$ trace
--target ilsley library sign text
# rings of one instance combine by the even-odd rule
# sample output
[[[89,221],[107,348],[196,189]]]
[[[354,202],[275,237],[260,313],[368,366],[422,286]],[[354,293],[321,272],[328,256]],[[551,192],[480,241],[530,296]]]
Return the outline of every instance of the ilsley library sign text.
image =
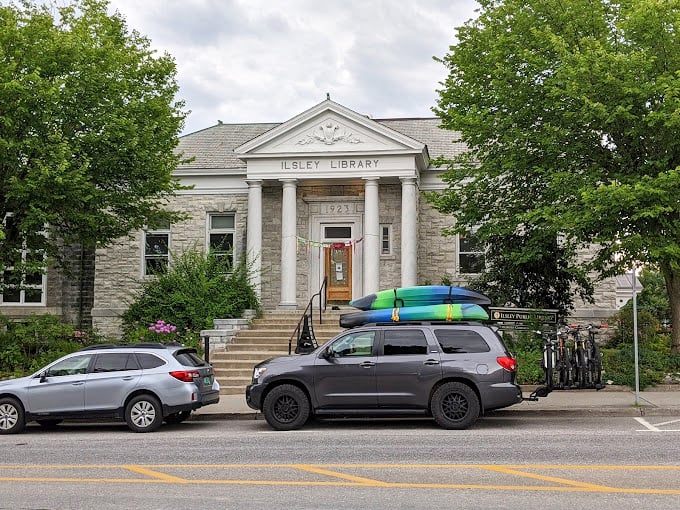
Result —
[[[491,320],[497,322],[528,323],[536,321],[545,324],[557,324],[558,316],[558,310],[548,309],[533,309],[519,308],[497,307],[489,307],[490,317]]]
[[[380,160],[376,159],[328,159],[326,160],[285,160],[280,162],[280,166],[281,170],[308,170],[312,171],[342,169],[378,169]]]

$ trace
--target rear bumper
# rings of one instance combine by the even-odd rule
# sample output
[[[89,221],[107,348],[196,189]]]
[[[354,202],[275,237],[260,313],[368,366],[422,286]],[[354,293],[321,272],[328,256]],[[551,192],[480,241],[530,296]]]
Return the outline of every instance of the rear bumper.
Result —
[[[482,403],[485,412],[486,411],[507,407],[522,402],[522,392],[520,386],[514,383],[508,383],[500,383],[488,385],[486,389],[482,389],[482,395],[486,397]]]
[[[199,404],[196,408],[211,404],[215,404],[219,402],[220,394],[219,390],[210,390],[212,391],[202,393],[200,402],[197,403]]]
[[[207,405],[219,403],[219,390],[211,390],[211,391],[204,393],[200,396],[200,400],[193,401],[189,403],[176,405],[163,405],[163,410],[164,416],[177,413],[178,412],[195,410]]]

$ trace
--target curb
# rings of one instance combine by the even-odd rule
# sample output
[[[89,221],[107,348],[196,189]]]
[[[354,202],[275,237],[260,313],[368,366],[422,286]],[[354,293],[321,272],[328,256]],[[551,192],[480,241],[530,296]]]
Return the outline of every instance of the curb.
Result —
[[[680,416],[680,408],[656,407],[645,406],[641,407],[629,407],[599,408],[541,409],[514,409],[510,408],[491,411],[481,417],[491,418],[496,417],[525,417],[529,418],[556,417],[633,417],[656,416]],[[246,412],[244,413],[210,413],[192,414],[188,421],[242,420],[259,421],[265,419],[260,412]]]

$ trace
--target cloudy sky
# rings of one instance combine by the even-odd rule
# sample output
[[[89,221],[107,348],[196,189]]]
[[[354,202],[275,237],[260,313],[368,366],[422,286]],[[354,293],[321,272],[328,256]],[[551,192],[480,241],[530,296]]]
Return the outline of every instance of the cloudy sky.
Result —
[[[129,26],[150,38],[155,49],[168,52],[176,59],[180,94],[190,112],[184,133],[190,133],[222,122],[282,122],[324,100],[328,92],[333,100],[358,112],[371,115],[375,118],[432,116],[430,108],[435,104],[436,90],[446,75],[444,66],[432,60],[433,56],[443,56],[455,39],[455,28],[474,16],[479,4],[474,0],[110,0],[111,7],[124,15]]]

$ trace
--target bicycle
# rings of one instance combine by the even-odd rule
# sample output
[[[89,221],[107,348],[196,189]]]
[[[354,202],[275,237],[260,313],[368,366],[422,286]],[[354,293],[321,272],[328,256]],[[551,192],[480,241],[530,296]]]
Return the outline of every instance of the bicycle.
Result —
[[[581,326],[577,325],[570,325],[568,332],[573,338],[572,367],[572,380],[574,385],[582,389],[588,385],[587,377],[588,373],[587,368],[589,361],[589,354],[585,345],[585,341],[580,334]]]
[[[569,329],[569,334],[574,338],[574,349],[572,355],[572,373],[573,383],[580,388],[594,388],[598,390],[603,388],[601,379],[602,367],[602,356],[598,345],[595,340],[595,333],[605,325],[597,326],[590,324],[588,326],[572,325]],[[584,329],[588,332],[587,338],[580,334]]]
[[[598,345],[595,340],[595,336],[602,327],[608,327],[604,324],[597,326],[591,324],[586,327],[588,333],[588,337],[586,341],[586,349],[588,353],[588,367],[589,378],[592,385],[596,390],[601,390],[603,386],[601,377],[602,373],[602,355]]]
[[[572,367],[570,351],[567,341],[568,339],[568,330],[561,328],[557,333],[557,344],[555,368],[557,372],[558,386],[559,389],[568,389],[573,385],[572,371]]]
[[[549,337],[551,332],[543,332],[539,330],[532,331],[543,340],[543,352],[541,362],[541,366],[544,373],[545,385],[539,387],[529,396],[528,400],[536,401],[540,397],[545,397],[554,389],[553,380],[553,368],[555,364],[555,341]]]

